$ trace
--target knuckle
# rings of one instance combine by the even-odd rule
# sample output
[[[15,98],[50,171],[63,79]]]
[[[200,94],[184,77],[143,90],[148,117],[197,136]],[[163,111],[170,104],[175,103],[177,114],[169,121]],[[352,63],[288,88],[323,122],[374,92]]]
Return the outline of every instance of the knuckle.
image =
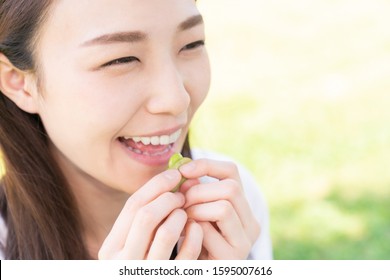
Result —
[[[226,162],[226,167],[232,175],[233,174],[238,174],[239,172],[238,168],[236,164],[232,162]]]
[[[126,202],[124,208],[125,211],[130,212],[130,213],[135,211],[141,207],[141,200],[138,196],[134,195],[132,195]]]
[[[225,182],[226,182],[225,186],[228,198],[234,198],[240,195],[241,195],[242,190],[238,182],[232,179],[226,179]]]
[[[139,224],[144,227],[148,228],[153,225],[154,225],[156,216],[154,212],[148,207],[142,207],[138,212],[135,217],[135,222]]]
[[[164,244],[173,244],[178,241],[180,233],[182,230],[185,224],[187,219],[187,215],[185,211],[182,209],[176,209],[172,212],[171,217],[175,219],[175,223],[165,223],[160,226],[157,230],[155,238]]]
[[[227,218],[231,216],[233,211],[233,209],[232,205],[229,201],[225,200],[221,200],[220,202],[219,200],[219,217],[222,218]]]

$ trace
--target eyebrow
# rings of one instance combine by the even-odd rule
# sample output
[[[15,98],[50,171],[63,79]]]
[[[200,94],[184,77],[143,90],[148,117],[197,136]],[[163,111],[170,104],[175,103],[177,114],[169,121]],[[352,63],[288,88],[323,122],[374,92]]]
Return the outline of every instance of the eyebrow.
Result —
[[[122,42],[130,43],[134,43],[146,40],[148,36],[147,34],[139,31],[133,31],[131,32],[120,32],[105,34],[89,40],[81,44],[82,47],[96,45],[102,45],[116,43],[124,43]],[[200,15],[196,15],[190,17],[181,23],[180,23],[178,27],[178,31],[184,31],[192,28],[198,25],[203,23],[203,17]]]
[[[203,17],[200,15],[194,15],[196,16],[192,16],[187,19],[180,24],[178,30],[180,31],[184,31],[192,28],[200,24],[203,24]]]
[[[81,46],[103,45],[121,42],[135,43],[141,41],[146,40],[147,36],[146,34],[138,31],[133,31],[135,32],[119,32],[107,34],[102,35],[87,41],[81,44]]]

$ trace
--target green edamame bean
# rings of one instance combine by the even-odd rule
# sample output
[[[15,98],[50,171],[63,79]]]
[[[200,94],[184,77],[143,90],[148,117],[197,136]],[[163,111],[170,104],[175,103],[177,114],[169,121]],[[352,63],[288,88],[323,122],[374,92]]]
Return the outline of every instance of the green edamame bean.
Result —
[[[168,167],[168,169],[179,169],[182,165],[187,163],[191,161],[191,159],[186,157],[184,157],[179,153],[174,153],[169,160]],[[179,190],[180,186],[187,180],[185,177],[182,177],[182,178],[178,184],[171,190],[171,192],[175,192]]]

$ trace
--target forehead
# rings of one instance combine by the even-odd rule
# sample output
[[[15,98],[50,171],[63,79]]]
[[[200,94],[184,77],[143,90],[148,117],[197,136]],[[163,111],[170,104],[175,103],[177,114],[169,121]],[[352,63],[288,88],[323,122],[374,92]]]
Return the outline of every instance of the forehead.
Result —
[[[151,35],[155,34],[160,35],[176,31],[179,24],[191,16],[199,14],[194,0],[114,0],[96,0],[92,1],[86,0],[60,0],[55,2],[43,29],[41,41],[60,41],[64,44],[79,44],[84,41],[103,34],[115,32],[140,31]]]

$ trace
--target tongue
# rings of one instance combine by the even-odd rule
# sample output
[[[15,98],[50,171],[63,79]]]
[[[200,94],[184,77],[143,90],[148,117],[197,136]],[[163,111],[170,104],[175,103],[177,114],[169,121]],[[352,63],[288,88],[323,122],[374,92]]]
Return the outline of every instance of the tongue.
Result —
[[[145,145],[141,142],[135,142],[131,139],[127,140],[124,142],[130,147],[134,149],[140,150],[140,151],[149,153],[151,154],[161,152],[165,150],[168,146],[169,145],[155,145],[149,144],[151,145]]]

